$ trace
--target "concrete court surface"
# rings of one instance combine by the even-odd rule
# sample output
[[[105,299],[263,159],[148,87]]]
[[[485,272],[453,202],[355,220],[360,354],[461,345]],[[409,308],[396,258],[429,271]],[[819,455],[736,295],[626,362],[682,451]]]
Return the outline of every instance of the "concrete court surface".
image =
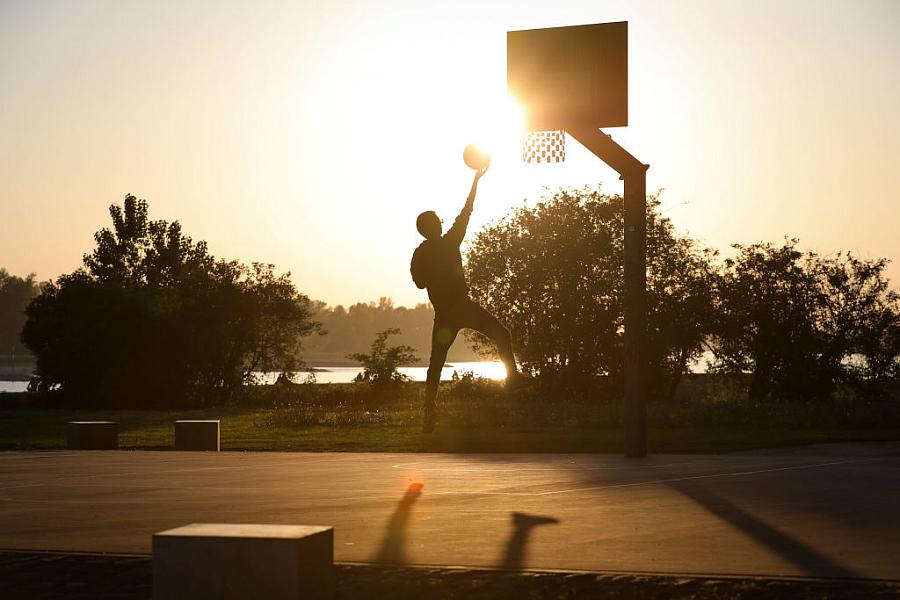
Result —
[[[408,564],[719,575],[797,576],[900,579],[900,443],[826,445],[725,455],[657,455],[638,461],[611,455],[463,455],[445,454],[99,451],[0,452],[0,548],[149,553],[154,532],[194,522],[335,525],[335,560]]]

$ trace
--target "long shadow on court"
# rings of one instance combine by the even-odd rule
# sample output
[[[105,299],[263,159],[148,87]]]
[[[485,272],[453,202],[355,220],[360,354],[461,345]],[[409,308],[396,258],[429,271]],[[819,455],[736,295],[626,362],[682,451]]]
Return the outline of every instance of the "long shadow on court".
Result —
[[[376,562],[392,564],[403,564],[407,563],[406,551],[407,529],[413,506],[422,493],[422,483],[411,483],[407,489],[388,522],[385,534],[375,558]]]
[[[524,567],[527,545],[532,531],[536,526],[559,523],[558,519],[551,517],[515,512],[512,515],[513,532],[506,545],[504,555],[500,565],[503,569],[520,570]]]
[[[694,501],[712,514],[735,527],[759,543],[812,576],[847,578],[861,578],[861,574],[825,555],[814,548],[779,530],[701,485],[684,482],[669,482],[668,485]]]
[[[839,578],[863,578],[868,577],[846,560],[865,562],[894,551],[896,544],[890,533],[896,518],[896,510],[886,494],[900,478],[879,471],[879,479],[873,479],[857,465],[847,465],[840,472],[806,468],[822,461],[824,467],[829,465],[828,458],[819,459],[799,454],[776,455],[775,462],[765,456],[737,455],[732,463],[727,457],[705,456],[667,457],[664,462],[644,461],[628,461],[619,464],[608,457],[579,457],[574,477],[564,478],[565,488],[587,492],[635,486],[667,486],[706,509],[710,515],[740,531],[749,542],[758,544],[809,576]],[[766,514],[783,506],[802,507],[805,517],[820,519],[824,528],[822,540],[839,541],[849,533],[872,540],[872,546],[843,560],[834,557],[829,549],[838,549],[823,542],[809,542],[792,534],[780,523],[772,523],[754,512],[761,509]],[[798,467],[797,477],[788,476],[756,485],[737,485],[743,472],[748,476],[758,472],[787,470]],[[529,494],[558,493],[547,483],[536,487],[533,482],[523,483],[512,477],[509,485],[491,493]],[[541,457],[527,456],[527,463],[545,463],[565,473],[570,465]],[[738,506],[717,490],[723,486],[747,501],[746,507]],[[497,464],[497,455],[473,455],[468,459]],[[838,489],[829,484],[838,473],[843,483]],[[875,457],[897,452],[888,448],[876,450]],[[870,448],[865,454],[850,454],[854,458],[863,458],[873,453]]]

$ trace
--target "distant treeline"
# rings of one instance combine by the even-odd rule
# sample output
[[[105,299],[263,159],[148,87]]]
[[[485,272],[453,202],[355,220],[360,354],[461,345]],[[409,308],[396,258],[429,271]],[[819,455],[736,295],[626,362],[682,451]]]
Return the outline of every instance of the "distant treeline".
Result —
[[[26,356],[30,354],[28,350],[21,341],[21,332],[25,322],[25,309],[27,305],[40,291],[40,286],[33,273],[23,277],[12,275],[4,268],[0,268],[0,358],[9,360],[18,357]]]
[[[302,341],[303,357],[311,364],[324,363],[339,364],[345,362],[353,364],[345,355],[367,351],[377,333],[392,328],[400,329],[401,334],[392,339],[392,343],[408,345],[414,347],[421,363],[426,364],[430,351],[430,340],[434,313],[430,305],[421,303],[412,308],[394,305],[392,299],[383,297],[377,302],[357,303],[345,308],[341,305],[331,307],[322,302],[314,302],[314,318],[322,324],[323,335],[314,335]],[[479,360],[479,356],[472,350],[466,340],[461,336],[448,357],[448,361],[462,361]]]
[[[330,306],[321,301],[312,301],[313,318],[322,324],[321,334],[306,337],[301,345],[300,358],[311,365],[333,364],[356,364],[346,356],[367,350],[378,332],[397,327],[402,333],[393,339],[394,342],[413,346],[421,363],[425,364],[429,355],[433,310],[429,304],[421,303],[411,308],[395,305],[391,299],[382,297],[378,302],[360,302],[347,307],[341,305]],[[26,318],[25,310],[29,302],[40,293],[41,285],[32,274],[22,277],[9,274],[7,270],[0,268],[0,360],[27,360],[32,355],[21,341],[21,334]],[[449,361],[472,361],[480,358],[461,336],[448,357]]]

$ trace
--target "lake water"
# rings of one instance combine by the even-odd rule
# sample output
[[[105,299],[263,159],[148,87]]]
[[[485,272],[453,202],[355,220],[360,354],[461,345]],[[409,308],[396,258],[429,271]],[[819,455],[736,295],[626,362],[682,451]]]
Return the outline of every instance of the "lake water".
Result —
[[[450,380],[454,372],[461,374],[471,371],[476,375],[487,379],[500,380],[505,379],[505,370],[502,363],[498,361],[448,362],[442,371],[441,376],[442,381]],[[323,370],[314,372],[316,383],[349,383],[362,371],[361,367],[315,367]],[[425,381],[427,367],[404,367],[397,370],[416,381]],[[26,391],[27,381],[0,381],[0,393]],[[689,367],[690,372],[701,373],[706,371],[705,360],[711,358],[711,353],[704,353],[703,357]],[[274,383],[279,373],[266,373],[262,375],[263,383]],[[295,380],[302,381],[307,373],[299,373]]]
[[[24,381],[0,381],[0,393],[7,392],[20,392],[25,391],[27,386],[28,382]]]
[[[447,363],[441,372],[441,380],[450,380],[454,372],[460,375],[466,372],[472,372],[476,375],[488,379],[500,380],[506,377],[505,369],[502,363],[498,361],[481,361],[479,362],[461,362]],[[316,383],[349,383],[364,370],[360,367],[315,367],[326,370],[314,372]],[[426,367],[402,367],[397,370],[415,381],[425,381],[427,369]],[[264,383],[273,383],[277,377],[278,373],[269,373],[264,375]],[[302,381],[307,373],[299,373],[295,380]]]
[[[463,362],[447,363],[441,373],[441,380],[450,380],[454,372],[461,374],[471,371],[477,376],[497,380],[505,379],[505,370],[502,363],[498,361],[483,361],[479,362]],[[316,383],[349,383],[362,371],[362,367],[316,367],[323,370],[314,372]],[[0,393],[7,392],[21,392],[26,390],[28,381],[0,381]],[[425,381],[427,367],[404,367],[397,370],[417,381]],[[278,373],[262,373],[263,383],[273,383],[277,377]],[[302,381],[307,374],[299,373],[295,381]]]
[[[466,372],[472,372],[476,375],[487,379],[500,380],[505,379],[505,369],[500,361],[448,362],[442,371],[441,376],[442,381],[450,380],[455,372],[461,375]],[[323,370],[314,372],[316,383],[350,383],[362,371],[362,367],[315,367]],[[26,390],[27,381],[16,381],[0,380],[0,393],[7,392],[22,392]],[[405,367],[398,370],[415,381],[425,381],[427,367]],[[706,361],[712,360],[713,356],[711,352],[704,352],[700,359],[688,366],[688,370],[692,373],[706,373]],[[261,373],[263,383],[270,384],[277,380],[278,373]],[[863,358],[858,355],[854,355],[844,360],[848,363],[863,363]],[[294,380],[299,382],[304,380],[306,373],[299,373]]]

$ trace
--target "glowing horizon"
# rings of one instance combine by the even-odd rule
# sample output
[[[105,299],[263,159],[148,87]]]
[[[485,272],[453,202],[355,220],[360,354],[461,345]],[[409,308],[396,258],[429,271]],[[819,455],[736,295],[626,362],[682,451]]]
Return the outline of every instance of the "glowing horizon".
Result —
[[[649,165],[648,192],[663,188],[663,210],[680,231],[724,252],[731,242],[781,241],[784,234],[799,237],[803,246],[825,253],[842,249],[867,257],[900,255],[894,203],[900,194],[900,42],[893,31],[900,9],[894,1],[727,4],[713,1],[606,3],[461,3],[452,8],[391,0],[375,11],[363,1],[328,7],[282,2],[260,9],[250,3],[198,1],[186,7],[145,2],[5,3],[0,11],[0,129],[6,133],[0,147],[1,266],[20,276],[34,270],[42,280],[73,270],[93,245],[92,233],[108,224],[107,208],[132,193],[149,201],[152,218],[180,221],[189,236],[205,240],[216,257],[274,263],[280,271],[291,271],[299,289],[334,306],[389,296],[403,306],[428,300],[408,279],[409,258],[419,239],[413,224],[417,213],[433,208],[447,221],[462,205],[472,177],[461,156],[467,143],[493,145],[492,169],[481,184],[469,235],[527,198],[536,202],[544,188],[601,184],[611,193],[621,192],[619,177],[571,139],[563,166],[521,165],[517,116],[506,93],[505,31],[517,29],[629,20],[630,126],[607,132]],[[898,287],[900,264],[887,271]]]

